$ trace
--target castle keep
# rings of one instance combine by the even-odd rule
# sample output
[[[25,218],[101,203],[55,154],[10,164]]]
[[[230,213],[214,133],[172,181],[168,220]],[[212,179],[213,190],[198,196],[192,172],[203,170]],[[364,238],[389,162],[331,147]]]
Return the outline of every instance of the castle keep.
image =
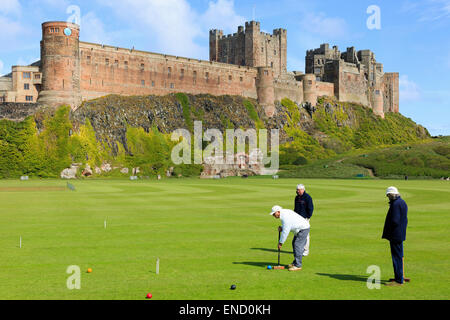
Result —
[[[374,53],[369,50],[355,51],[354,46],[341,53],[337,47],[329,48],[328,43],[307,52],[305,72],[287,72],[287,30],[275,29],[272,34],[260,32],[260,22],[251,21],[242,26],[233,35],[224,35],[222,30],[211,30],[209,35],[210,61],[154,53],[79,41],[80,27],[66,22],[46,22],[42,24],[41,60],[29,66],[13,66],[10,74],[0,78],[0,102],[36,102],[40,104],[54,106],[69,104],[75,110],[84,101],[111,94],[128,95],[164,95],[176,92],[182,92],[194,94],[235,95],[256,99],[264,107],[268,116],[272,116],[275,111],[275,102],[287,97],[299,104],[308,103],[315,105],[319,96],[333,96],[342,101],[359,103],[372,108],[375,113],[381,116],[386,112],[399,112],[399,73],[383,73],[383,64],[376,62]]]

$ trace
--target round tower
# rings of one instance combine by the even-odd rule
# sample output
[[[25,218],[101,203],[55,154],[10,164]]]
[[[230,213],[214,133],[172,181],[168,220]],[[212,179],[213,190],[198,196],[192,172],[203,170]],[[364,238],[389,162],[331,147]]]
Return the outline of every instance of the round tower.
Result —
[[[265,112],[268,117],[273,117],[275,110],[275,105],[274,100],[275,102],[274,84],[273,69],[270,67],[258,67],[258,74],[256,84],[258,100],[258,103],[265,108]]]
[[[317,105],[317,101],[316,80],[316,76],[313,74],[305,74],[303,77],[303,88],[304,102],[309,102],[313,106]]]
[[[376,85],[374,88],[372,95],[372,108],[374,113],[384,118],[384,109],[383,92],[380,85]]]
[[[55,107],[64,104],[70,105],[74,109],[78,107],[81,103],[80,80],[80,69],[79,36],[80,29],[78,25],[66,22],[45,22],[42,25],[41,60],[42,85],[38,100],[38,103]]]

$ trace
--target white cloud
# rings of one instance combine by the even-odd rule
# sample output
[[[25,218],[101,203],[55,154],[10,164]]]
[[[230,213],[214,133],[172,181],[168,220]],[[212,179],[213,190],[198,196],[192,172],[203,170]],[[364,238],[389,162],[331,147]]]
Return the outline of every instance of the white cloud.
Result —
[[[324,37],[336,39],[337,38],[345,37],[348,33],[348,26],[346,22],[343,18],[335,17],[329,17],[322,13],[315,13],[309,12],[303,16],[301,24],[303,29],[308,32]]]
[[[18,0],[2,0],[0,6],[0,13],[3,14],[12,14],[17,15],[21,13],[21,8],[20,4]]]
[[[94,12],[88,12],[87,14],[81,17],[81,33],[80,37],[85,41],[103,44],[108,44],[112,41],[111,36],[105,29],[103,22],[98,18]]]
[[[199,54],[199,46],[195,44],[194,38],[200,35],[201,32],[198,23],[198,15],[185,0],[131,0],[127,1],[117,0],[98,0],[103,4],[111,7],[119,18],[127,21],[129,25],[133,28],[133,36],[137,35],[142,39],[148,38],[148,41],[154,42],[160,51],[170,54],[196,56]],[[131,24],[129,18],[132,17]]]
[[[427,0],[422,2],[410,2],[408,1],[403,4],[403,11],[418,15],[418,22],[431,22],[441,20],[450,19],[450,0]]]
[[[3,71],[4,65],[4,64],[2,60],[0,60],[0,75],[1,77],[4,73]]]
[[[238,26],[243,25],[247,19],[235,13],[234,6],[234,0],[217,0],[217,2],[211,1],[209,2],[209,6],[206,12],[201,15],[201,25],[205,26],[206,29],[210,29],[217,28],[223,29],[229,32],[236,32]]]
[[[237,26],[246,20],[234,12],[234,0],[224,0],[210,1],[208,5],[208,9],[203,13],[196,10],[185,0],[131,0],[127,1],[119,0],[97,0],[100,4],[111,7],[119,19],[124,19],[133,30],[126,30],[133,33],[133,39],[144,39],[151,43],[154,43],[154,48],[157,48],[158,52],[182,56],[208,59],[208,42],[203,40],[208,38],[209,28],[215,28],[228,30],[230,29],[237,30]],[[200,37],[202,40],[200,46],[197,41]],[[130,17],[133,18],[130,24]]]
[[[399,79],[399,84],[400,98],[401,102],[407,102],[416,101],[420,99],[421,97],[421,92],[419,86],[413,81],[409,79],[407,75],[401,75]]]

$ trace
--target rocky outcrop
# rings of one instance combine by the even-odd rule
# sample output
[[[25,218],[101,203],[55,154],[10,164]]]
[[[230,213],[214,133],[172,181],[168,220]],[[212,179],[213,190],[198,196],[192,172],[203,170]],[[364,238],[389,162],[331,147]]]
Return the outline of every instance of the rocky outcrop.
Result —
[[[8,102],[4,103],[0,103],[0,120],[5,119],[13,121],[22,121],[29,116],[34,115],[37,110],[39,105],[35,103],[15,103]]]

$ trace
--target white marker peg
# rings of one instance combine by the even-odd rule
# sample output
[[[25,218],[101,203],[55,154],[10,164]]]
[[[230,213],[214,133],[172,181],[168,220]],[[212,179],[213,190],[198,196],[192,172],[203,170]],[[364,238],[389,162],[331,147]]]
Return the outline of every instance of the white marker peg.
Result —
[[[160,260],[161,259],[157,258],[156,265],[156,274],[159,274],[159,268]]]

